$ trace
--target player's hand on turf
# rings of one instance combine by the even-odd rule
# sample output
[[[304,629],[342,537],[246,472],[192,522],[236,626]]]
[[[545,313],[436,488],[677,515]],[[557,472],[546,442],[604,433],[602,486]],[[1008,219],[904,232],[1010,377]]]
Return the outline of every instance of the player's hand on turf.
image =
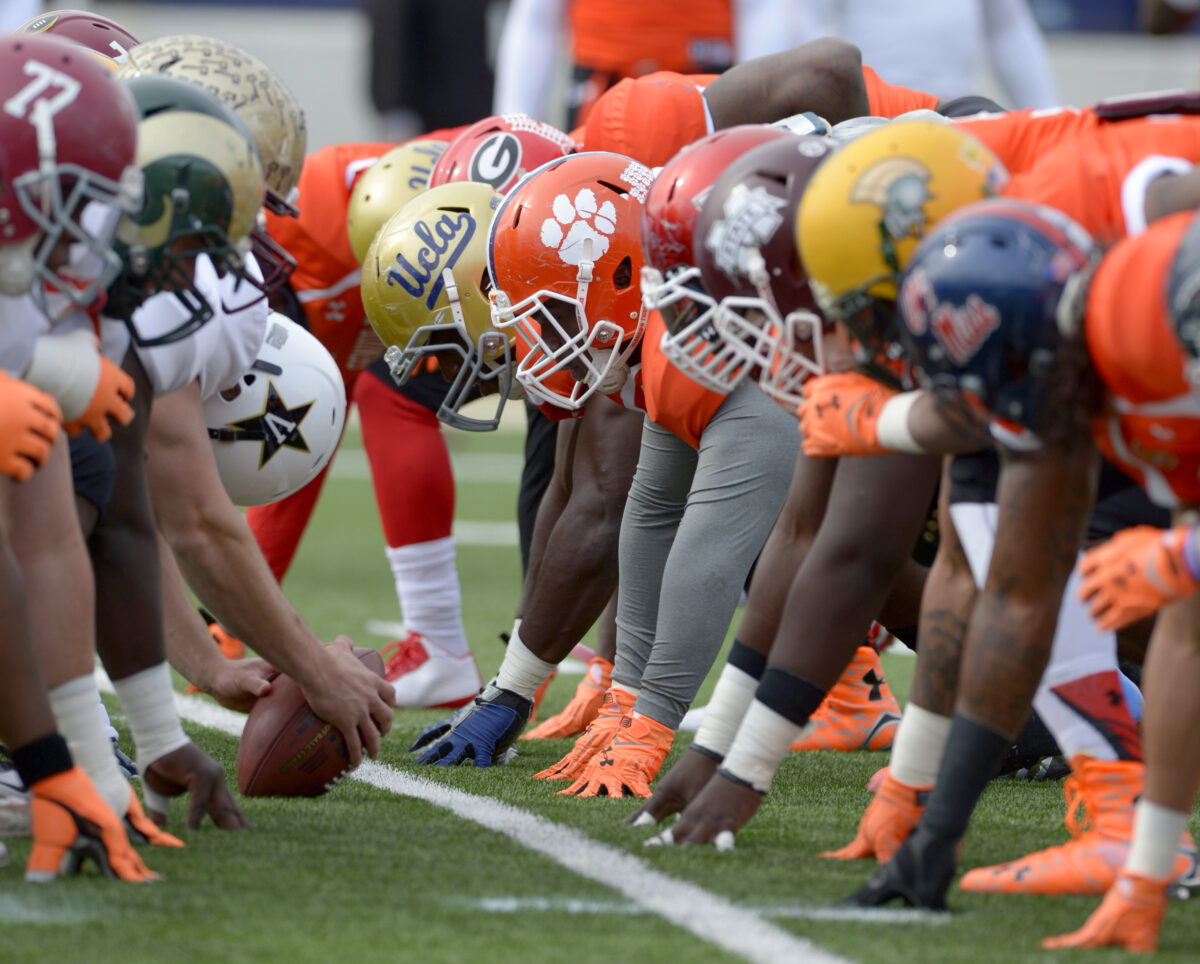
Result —
[[[62,415],[58,405],[52,396],[28,383],[10,377],[0,372],[0,471],[20,481],[28,479],[47,458],[59,431]]]
[[[1167,604],[1194,594],[1200,587],[1200,561],[1198,557],[1194,529],[1182,527],[1165,530],[1150,526],[1136,526],[1119,532],[1109,540],[1086,553],[1078,565],[1082,579],[1079,592],[1080,598],[1089,604],[1092,617],[1102,630],[1112,631],[1151,615]]]
[[[765,795],[747,784],[726,775],[719,768],[682,813],[674,825],[649,841],[664,844],[715,844],[719,850],[732,849],[734,836],[757,812]]]
[[[104,356],[99,354],[100,371],[95,391],[84,412],[75,419],[65,424],[64,429],[71,435],[77,435],[85,428],[89,429],[99,442],[107,441],[112,435],[110,419],[120,425],[128,425],[135,415],[130,403],[134,395],[134,380],[121,367]]]
[[[249,823],[237,807],[226,785],[223,767],[193,744],[189,742],[152,762],[145,770],[142,777],[149,816],[160,826],[164,826],[167,818],[167,798],[189,794],[189,806],[186,825],[189,829],[198,829],[206,812],[219,828],[227,830],[248,829]]]
[[[305,696],[316,715],[338,729],[346,740],[352,769],[361,763],[364,750],[372,759],[378,756],[381,738],[390,730],[393,721],[394,691],[393,686],[362,664],[353,653],[353,644],[346,636],[338,636],[334,642],[324,647],[324,659],[315,681],[300,684]]]
[[[239,712],[248,713],[258,699],[270,691],[272,681],[280,672],[264,660],[257,658],[230,660],[222,658],[215,669],[211,678],[202,689],[224,707]]]
[[[428,750],[416,761],[420,764],[443,766],[457,765],[469,761],[479,768],[508,762],[508,751],[527,722],[532,711],[532,701],[514,692],[489,684],[479,696],[466,708],[468,712],[457,714],[452,726],[441,736],[429,742]]]
[[[877,425],[884,403],[897,392],[858,372],[842,372],[809,379],[804,386],[804,400],[797,409],[804,453],[811,457],[834,457],[842,455],[864,455],[881,454],[888,451],[879,444]]]
[[[650,798],[624,821],[637,826],[644,826],[660,823],[665,817],[682,811],[707,783],[716,771],[719,762],[713,757],[698,751],[693,744],[663,777]]]
[[[74,767],[36,782],[31,786],[32,845],[26,869],[26,879],[35,882],[49,881],[60,875],[77,874],[86,858],[94,860],[103,876],[133,882],[155,881],[158,876],[148,869],[131,846],[122,823],[100,796],[82,768]]]

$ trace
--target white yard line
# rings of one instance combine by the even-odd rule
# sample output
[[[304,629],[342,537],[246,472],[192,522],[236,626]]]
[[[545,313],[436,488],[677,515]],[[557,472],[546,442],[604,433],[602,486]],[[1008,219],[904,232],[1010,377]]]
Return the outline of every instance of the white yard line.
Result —
[[[774,924],[756,912],[741,907],[698,886],[662,873],[630,854],[592,840],[574,830],[494,798],[474,795],[368,760],[350,777],[396,794],[424,801],[506,836],[526,848],[541,853],[575,873],[620,892],[634,904],[743,959],[764,964],[792,961],[808,964],[848,964],[848,960]],[[176,694],[176,704],[183,720],[238,736],[246,718],[201,698]],[[112,693],[111,683],[97,669],[101,690]]]

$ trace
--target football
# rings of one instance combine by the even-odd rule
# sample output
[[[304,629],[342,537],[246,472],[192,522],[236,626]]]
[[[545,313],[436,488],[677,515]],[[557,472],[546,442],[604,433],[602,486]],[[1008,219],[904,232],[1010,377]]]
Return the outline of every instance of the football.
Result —
[[[327,792],[350,771],[348,748],[341,733],[314,714],[297,683],[291,677],[281,674],[272,680],[271,690],[255,703],[247,719],[238,748],[236,769],[239,791],[246,796],[316,797]],[[377,650],[356,646],[354,652],[358,659],[379,676],[384,677],[383,661]]]

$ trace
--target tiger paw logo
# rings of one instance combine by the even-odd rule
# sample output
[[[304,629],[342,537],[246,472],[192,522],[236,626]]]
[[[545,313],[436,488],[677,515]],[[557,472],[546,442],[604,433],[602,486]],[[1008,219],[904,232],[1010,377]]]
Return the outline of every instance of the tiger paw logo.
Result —
[[[557,195],[552,205],[553,216],[543,221],[540,235],[542,243],[548,248],[556,249],[564,264],[577,266],[584,260],[598,261],[607,252],[610,243],[609,236],[614,233],[616,226],[616,208],[611,200],[598,204],[595,194],[590,188],[583,188],[571,199],[565,194]]]

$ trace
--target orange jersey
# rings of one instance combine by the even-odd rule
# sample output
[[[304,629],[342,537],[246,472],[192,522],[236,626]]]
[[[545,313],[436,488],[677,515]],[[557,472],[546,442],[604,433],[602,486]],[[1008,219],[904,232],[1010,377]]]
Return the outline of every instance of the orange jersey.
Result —
[[[1001,161],[1011,175],[1017,175],[1031,168],[1046,154],[1065,141],[1094,130],[1103,123],[1092,110],[1064,107],[1049,109],[1030,109],[1000,113],[990,113],[950,120],[954,126],[967,132],[985,144]]]
[[[936,110],[939,102],[938,98],[931,94],[898,85],[889,84],[881,79],[872,68],[863,65],[862,72],[870,107],[869,113],[873,116],[891,118],[913,110],[923,109]]]
[[[361,270],[350,247],[346,226],[349,201],[357,177],[397,144],[386,143],[349,143],[325,147],[306,157],[299,182],[298,219],[267,214],[268,233],[296,259],[297,267],[289,281],[304,309],[311,331],[333,356],[347,382],[381,355],[384,347],[367,322],[359,291]],[[449,141],[463,128],[439,129],[422,138]]]
[[[648,314],[648,322],[642,345],[642,379],[644,392],[645,410],[651,419],[694,448],[699,448],[700,438],[709,421],[726,396],[706,389],[669,362],[660,347],[666,328],[659,312],[653,311]]]
[[[1196,214],[1185,212],[1158,221],[1141,235],[1121,241],[1104,257],[1090,285],[1084,325],[1088,352],[1109,393],[1108,414],[1094,423],[1094,440],[1107,457],[1140,482],[1153,501],[1166,506],[1200,503],[1200,398],[1185,379],[1185,358],[1167,313],[1167,276],[1180,241]]]
[[[663,0],[633,3],[622,0],[572,0],[567,11],[573,46],[572,57],[576,65],[632,77],[659,71],[693,72],[707,66],[732,64],[733,60],[731,0],[690,0],[685,13],[675,4]]]
[[[1163,116],[1102,125],[1054,147],[1027,171],[1013,178],[1004,193],[1009,196],[1056,207],[1081,224],[1101,243],[1109,243],[1144,228],[1144,199],[1146,187],[1155,176],[1200,162],[1200,117]]]

